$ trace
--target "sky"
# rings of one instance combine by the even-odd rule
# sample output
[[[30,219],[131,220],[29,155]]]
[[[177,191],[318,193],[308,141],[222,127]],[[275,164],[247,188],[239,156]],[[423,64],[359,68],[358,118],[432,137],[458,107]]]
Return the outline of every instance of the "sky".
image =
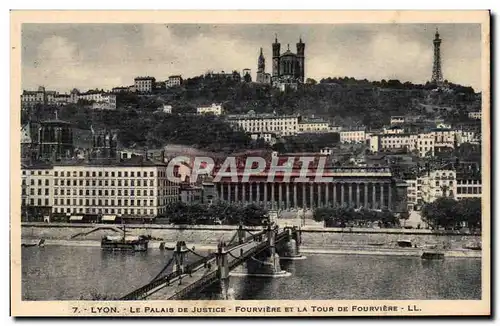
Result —
[[[173,25],[161,24],[22,24],[22,88],[28,90],[37,89],[39,85],[64,93],[76,87],[82,91],[96,88],[109,90],[113,87],[132,85],[135,76],[153,76],[160,81],[167,79],[170,75],[180,74],[185,78],[201,75],[208,71],[229,71],[250,68],[254,79],[261,46],[266,60],[266,72],[271,72],[272,58],[272,45],[276,34],[283,53],[289,45],[292,52],[296,52],[296,45],[300,36],[305,44],[305,78],[348,77],[371,80],[394,79],[416,83],[424,83],[430,79],[432,71],[434,33],[437,27],[443,41],[441,46],[442,68],[444,78],[454,83],[471,86],[477,91],[481,91],[481,30],[479,24],[312,24],[305,25],[225,24],[177,24]]]

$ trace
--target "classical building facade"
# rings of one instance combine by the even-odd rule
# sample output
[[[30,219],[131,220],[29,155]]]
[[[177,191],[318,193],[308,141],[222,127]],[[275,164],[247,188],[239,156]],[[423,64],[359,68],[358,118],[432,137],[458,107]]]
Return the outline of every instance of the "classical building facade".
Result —
[[[389,168],[381,167],[362,168],[346,167],[338,167],[325,169],[324,177],[332,177],[334,181],[328,182],[317,181],[314,174],[307,175],[307,181],[301,179],[305,178],[297,171],[292,172],[290,180],[284,180],[282,175],[277,174],[273,181],[268,181],[267,173],[252,177],[244,182],[240,174],[236,180],[229,178],[223,178],[218,182],[214,182],[219,200],[229,202],[246,204],[253,203],[269,209],[287,210],[296,209],[311,209],[329,206],[342,205],[357,208],[381,209],[386,208],[396,211],[406,210],[406,183],[398,183],[393,179]]]

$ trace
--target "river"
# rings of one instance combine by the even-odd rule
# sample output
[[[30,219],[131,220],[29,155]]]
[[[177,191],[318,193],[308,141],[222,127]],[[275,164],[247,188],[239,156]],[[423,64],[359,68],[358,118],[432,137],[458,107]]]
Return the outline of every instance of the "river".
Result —
[[[292,273],[291,277],[275,278],[257,278],[245,276],[232,276],[229,281],[236,300],[259,300],[263,299],[288,300],[325,300],[329,299],[348,300],[380,300],[384,299],[395,300],[411,299],[415,300],[448,299],[481,299],[481,260],[472,258],[447,258],[443,260],[426,261],[416,257],[307,254],[307,260],[282,261],[282,268]],[[118,298],[147,283],[161,270],[170,257],[169,251],[152,250],[142,253],[104,252],[98,247],[46,246],[22,248],[22,290],[23,300],[81,300]],[[194,295],[198,299],[214,299],[219,286],[215,284]]]

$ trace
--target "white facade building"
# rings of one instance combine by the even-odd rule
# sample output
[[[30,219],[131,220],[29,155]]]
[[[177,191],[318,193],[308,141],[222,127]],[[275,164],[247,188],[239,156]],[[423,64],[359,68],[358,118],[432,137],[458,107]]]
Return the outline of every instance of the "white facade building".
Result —
[[[179,75],[172,75],[174,76],[169,76],[168,80],[166,82],[166,87],[168,88],[178,86],[180,86],[182,82],[182,77]]]
[[[163,214],[167,204],[178,200],[179,190],[179,185],[167,179],[166,164],[147,162],[139,163],[127,161],[111,165],[107,164],[66,164],[60,163],[49,168],[41,169],[23,168],[22,174],[26,184],[22,203],[32,206],[44,206],[51,207],[52,214],[110,214],[118,216],[137,217],[153,217]]]
[[[253,133],[250,135],[253,140],[263,139],[266,143],[273,145],[276,143],[276,138],[275,134],[271,133],[267,133],[263,132],[264,133]]]
[[[365,130],[344,130],[340,131],[340,142],[345,144],[346,143],[363,143],[366,141]]]
[[[319,119],[309,119],[299,122],[298,127],[298,132],[301,133],[324,133],[331,132],[331,128],[330,127],[329,122],[324,121]]]
[[[255,114],[252,110],[249,114],[239,115],[229,115],[226,117],[229,123],[242,129],[248,133],[273,133],[279,136],[287,136],[296,135],[298,131],[299,117],[297,116],[282,116],[271,114]]]
[[[198,107],[197,110],[197,114],[205,114],[222,115],[223,111],[222,104],[216,104],[214,103],[209,106],[205,107]]]
[[[480,120],[482,117],[482,112],[480,111],[476,111],[474,112],[469,112],[468,115],[469,118],[472,119]]]
[[[146,76],[148,77],[136,77],[134,80],[134,85],[137,92],[144,93],[151,93],[155,89],[156,79],[153,77]]]

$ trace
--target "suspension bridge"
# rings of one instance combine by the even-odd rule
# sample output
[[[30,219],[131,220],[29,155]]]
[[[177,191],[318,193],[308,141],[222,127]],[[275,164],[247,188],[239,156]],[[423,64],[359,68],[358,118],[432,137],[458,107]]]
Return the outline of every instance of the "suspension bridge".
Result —
[[[246,274],[251,275],[273,277],[288,273],[281,270],[279,262],[280,258],[292,259],[303,258],[300,254],[301,234],[300,228],[294,227],[287,227],[280,229],[275,223],[270,223],[260,231],[251,231],[246,229],[241,225],[231,239],[227,242],[220,240],[216,252],[203,256],[196,252],[193,248],[189,248],[184,241],[178,241],[173,248],[164,247],[164,249],[173,251],[173,255],[158,274],[147,284],[123,296],[120,300],[178,300],[183,299],[217,281],[220,283],[220,294],[219,298],[223,300],[228,299],[229,275],[235,268],[246,262]],[[198,259],[188,264],[186,263],[188,255],[195,255]]]

